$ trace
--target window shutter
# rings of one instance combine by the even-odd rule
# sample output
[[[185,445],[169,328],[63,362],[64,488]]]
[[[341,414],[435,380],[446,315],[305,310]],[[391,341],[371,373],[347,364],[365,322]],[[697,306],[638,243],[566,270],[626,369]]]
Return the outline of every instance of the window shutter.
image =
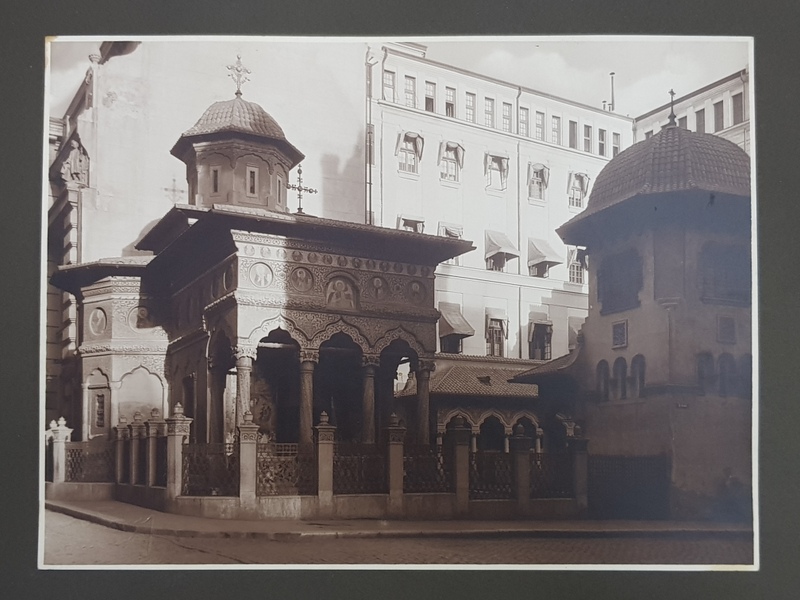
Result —
[[[500,165],[501,186],[505,189],[507,181],[509,169],[509,162],[508,158],[501,158]]]
[[[568,175],[567,192],[568,196],[569,195],[572,189],[573,179],[575,175],[571,170]]]
[[[544,188],[547,188],[549,184],[549,168],[545,166],[543,166],[541,170],[541,177],[543,182]]]
[[[528,170],[527,181],[529,185],[530,185],[533,180],[535,172],[535,168],[533,164],[532,163],[528,163]]]
[[[459,144],[454,144],[454,148],[457,162],[460,169],[463,168],[464,154],[464,148]]]
[[[444,155],[449,145],[445,142],[440,142],[439,147],[437,163],[437,165],[441,165]]]
[[[575,262],[577,254],[577,248],[575,247],[570,246],[567,250],[567,264],[568,268],[573,262]]]
[[[424,146],[424,138],[418,134],[413,138],[414,143],[415,151],[417,158],[421,160],[423,152]]]
[[[488,176],[489,172],[489,167],[491,158],[489,154],[490,153],[485,153],[484,156],[484,174]]]
[[[405,132],[401,131],[398,135],[396,145],[395,152],[395,156],[398,156],[405,137]]]

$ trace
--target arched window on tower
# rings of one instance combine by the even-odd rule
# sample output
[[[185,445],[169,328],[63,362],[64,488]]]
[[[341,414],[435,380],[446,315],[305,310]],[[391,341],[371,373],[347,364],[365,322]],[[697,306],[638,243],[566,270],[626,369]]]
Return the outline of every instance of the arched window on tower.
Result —
[[[714,377],[715,375],[713,356],[709,353],[705,352],[697,355],[697,379],[701,394],[705,394],[713,390]]]
[[[736,363],[732,355],[724,353],[719,357],[718,366],[718,394],[723,397],[737,395],[737,372]]]
[[[614,397],[619,400],[627,398],[627,363],[624,357],[620,357],[615,360],[613,367],[613,379]]]
[[[631,396],[635,398],[640,398],[644,396],[645,374],[645,359],[643,355],[638,354],[632,359],[631,366],[631,373],[632,385]]]
[[[596,370],[596,389],[599,399],[604,402],[609,400],[609,365],[605,360],[601,360],[598,364]]]

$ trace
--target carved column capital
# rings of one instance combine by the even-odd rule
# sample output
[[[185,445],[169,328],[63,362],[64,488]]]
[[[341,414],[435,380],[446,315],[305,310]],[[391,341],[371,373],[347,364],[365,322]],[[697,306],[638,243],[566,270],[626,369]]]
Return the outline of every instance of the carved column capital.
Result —
[[[418,369],[417,369],[419,373],[426,372],[429,374],[435,371],[436,366],[434,360],[430,359],[419,359],[418,364]]]
[[[380,366],[380,355],[368,355],[366,354],[362,356],[362,367],[371,367],[376,368]]]
[[[300,362],[302,363],[306,362],[319,363],[319,351],[315,350],[307,349],[302,349],[300,352]]]
[[[245,345],[239,345],[241,346],[232,347],[232,351],[233,355],[237,361],[237,366],[241,358],[242,359],[246,358],[252,360],[256,360],[257,354],[257,347],[253,346]]]

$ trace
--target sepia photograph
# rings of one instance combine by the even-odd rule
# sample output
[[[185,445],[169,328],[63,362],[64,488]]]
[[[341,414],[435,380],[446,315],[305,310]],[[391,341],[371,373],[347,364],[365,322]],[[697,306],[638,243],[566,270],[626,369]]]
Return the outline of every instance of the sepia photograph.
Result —
[[[556,37],[74,37],[46,40],[42,200],[41,425],[39,568],[391,569],[758,570],[758,351],[753,42],[749,37],[586,36]]]

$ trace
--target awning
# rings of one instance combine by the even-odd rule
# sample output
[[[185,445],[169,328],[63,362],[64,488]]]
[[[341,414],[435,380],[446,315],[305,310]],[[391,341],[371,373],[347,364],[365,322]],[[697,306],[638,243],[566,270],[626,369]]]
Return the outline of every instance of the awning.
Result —
[[[503,332],[503,337],[508,338],[507,314],[505,309],[493,308],[485,308],[485,327],[487,340],[489,335],[490,323],[492,320],[499,321]]]
[[[534,266],[544,263],[548,266],[551,266],[564,263],[561,258],[545,240],[532,238],[528,238],[528,266]]]
[[[528,328],[528,342],[533,341],[534,325],[544,325],[552,328],[552,323],[546,311],[529,311]]]
[[[515,258],[519,256],[518,250],[504,233],[490,230],[485,230],[485,258],[487,259],[500,254],[506,255],[506,259],[510,258]]]
[[[439,222],[439,235],[446,237],[460,239],[463,235],[463,227],[459,225],[449,223]]]
[[[459,304],[447,302],[440,302],[438,306],[442,316],[439,320],[439,337],[454,336],[461,338],[473,336],[475,332],[474,328],[469,324],[462,314]]]

